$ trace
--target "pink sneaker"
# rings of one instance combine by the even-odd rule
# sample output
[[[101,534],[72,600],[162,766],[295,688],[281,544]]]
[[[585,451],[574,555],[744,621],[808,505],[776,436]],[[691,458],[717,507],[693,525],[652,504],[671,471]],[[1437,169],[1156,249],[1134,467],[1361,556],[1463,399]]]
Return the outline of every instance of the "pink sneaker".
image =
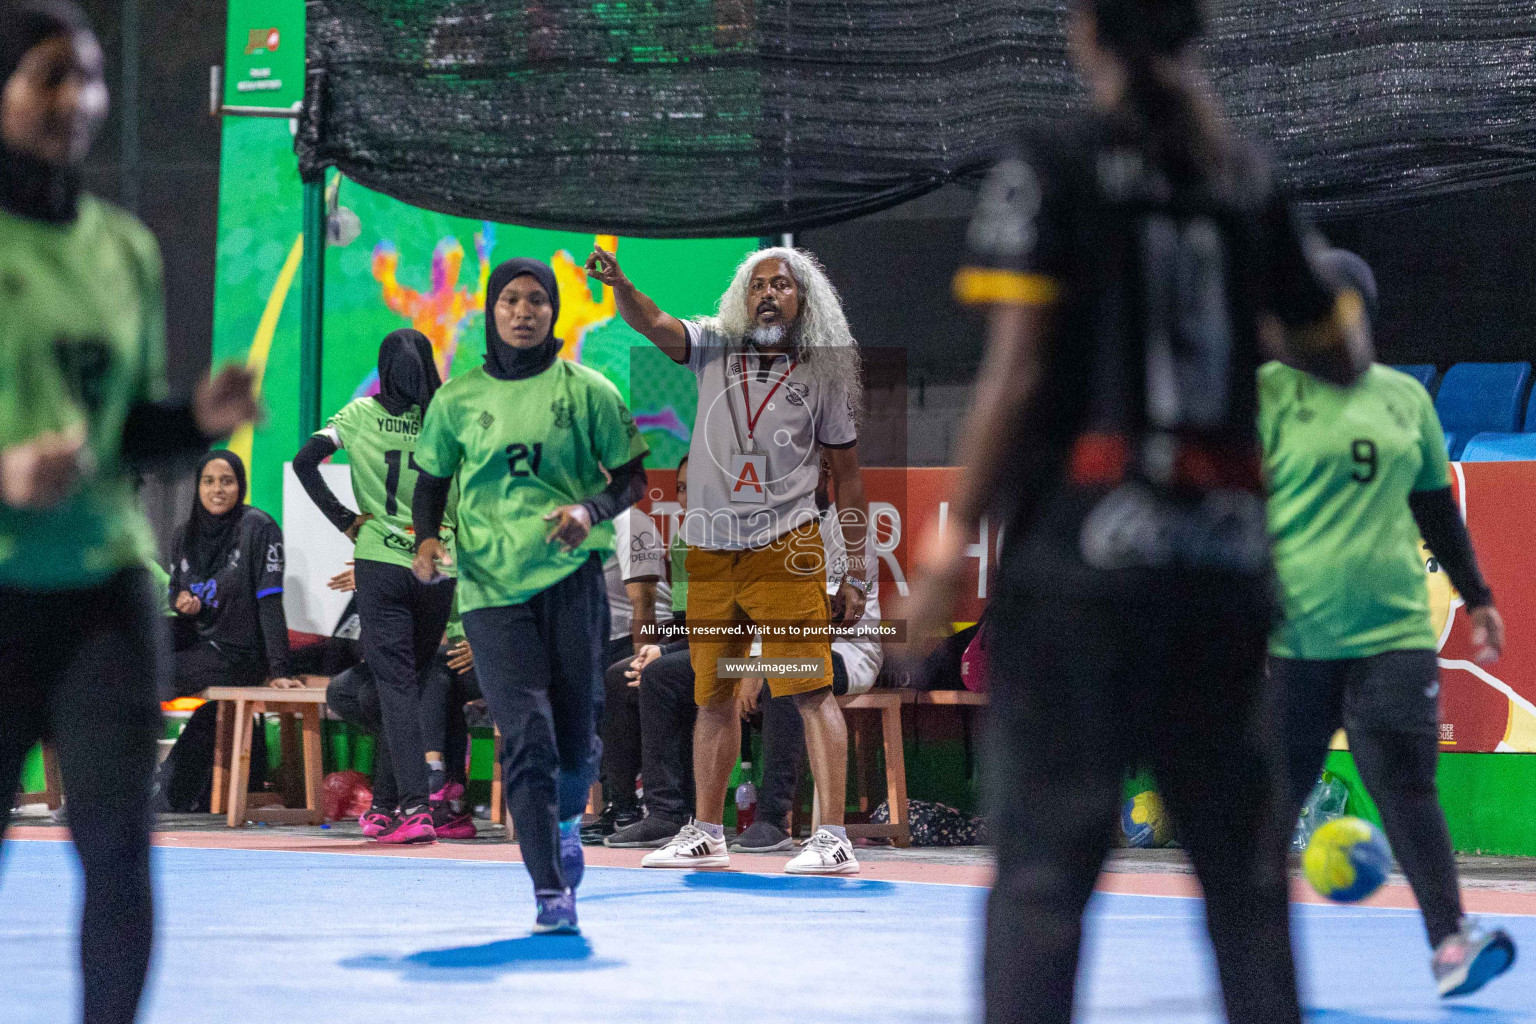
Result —
[[[437,838],[463,840],[476,838],[477,832],[472,816],[468,810],[455,811],[446,803],[434,803],[432,811],[433,828]]]
[[[465,788],[461,783],[449,781],[439,790],[431,794],[429,798],[433,803],[453,803],[463,799]]]
[[[368,838],[375,838],[392,827],[395,821],[395,815],[376,809],[371,809],[358,819],[363,835]]]
[[[435,842],[437,837],[433,825],[431,811],[424,810],[417,813],[400,818],[392,829],[379,835],[376,841],[382,844],[425,844]]]

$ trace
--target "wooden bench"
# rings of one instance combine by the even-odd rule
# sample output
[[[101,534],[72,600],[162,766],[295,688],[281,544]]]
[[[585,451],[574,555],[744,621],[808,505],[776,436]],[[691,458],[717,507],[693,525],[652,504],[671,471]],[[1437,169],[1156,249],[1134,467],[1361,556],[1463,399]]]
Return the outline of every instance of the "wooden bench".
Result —
[[[49,810],[58,810],[63,802],[61,777],[58,765],[57,756],[50,743],[43,743],[41,747],[41,756],[45,788],[41,791],[16,793],[13,806],[19,807],[27,804],[44,803]]]
[[[988,703],[987,693],[964,690],[932,690],[932,691],[915,691],[914,703],[920,705],[968,707],[985,707]]]
[[[874,712],[879,713],[887,798],[891,821],[885,824],[858,823],[845,825],[848,838],[890,838],[897,847],[910,847],[910,828],[908,820],[904,741],[901,708],[913,702],[914,692],[906,689],[875,689],[859,694],[841,696],[837,699],[846,716],[848,712]],[[857,727],[850,727],[850,739],[855,755],[855,784],[863,810],[868,801],[865,792],[867,753]],[[815,831],[822,824],[819,798],[813,797],[811,830]]]
[[[277,824],[321,824],[324,820],[321,792],[323,776],[321,721],[325,712],[325,688],[279,689],[267,687],[210,687],[198,696],[218,704],[211,802],[212,813],[227,813],[228,827],[243,827],[249,821]],[[279,714],[285,764],[291,765],[300,760],[292,727],[295,718],[302,733],[302,808],[282,806],[259,806],[248,794],[254,714],[263,712]]]

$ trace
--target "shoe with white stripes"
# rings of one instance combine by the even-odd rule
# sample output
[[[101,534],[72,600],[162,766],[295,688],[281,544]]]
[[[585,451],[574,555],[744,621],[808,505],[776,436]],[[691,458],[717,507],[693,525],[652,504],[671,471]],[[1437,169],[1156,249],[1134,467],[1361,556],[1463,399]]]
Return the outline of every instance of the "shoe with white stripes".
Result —
[[[673,868],[682,869],[727,867],[730,859],[724,837],[716,838],[698,827],[691,820],[663,847],[645,856],[641,866],[649,868]]]
[[[785,865],[784,872],[792,874],[857,874],[860,870],[850,841],[833,833],[825,828],[821,828],[805,843],[800,852]]]

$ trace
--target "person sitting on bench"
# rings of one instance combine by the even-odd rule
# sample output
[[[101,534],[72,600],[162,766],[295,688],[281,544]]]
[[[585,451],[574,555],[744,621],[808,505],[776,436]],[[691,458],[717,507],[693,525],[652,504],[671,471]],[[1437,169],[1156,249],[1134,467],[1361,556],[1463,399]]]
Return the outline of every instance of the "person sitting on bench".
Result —
[[[287,626],[283,608],[284,549],[281,529],[269,514],[246,504],[246,476],[244,462],[231,451],[210,451],[199,464],[197,490],[190,517],[176,539],[171,559],[169,595],[175,618],[176,648],[171,692],[162,698],[190,697],[212,686],[271,686],[296,689],[304,684],[291,676]],[[216,707],[207,703],[193,714],[157,776],[155,806],[158,810],[205,811],[209,808],[216,726]],[[258,728],[252,736],[252,787],[260,786],[266,762],[265,734]]]

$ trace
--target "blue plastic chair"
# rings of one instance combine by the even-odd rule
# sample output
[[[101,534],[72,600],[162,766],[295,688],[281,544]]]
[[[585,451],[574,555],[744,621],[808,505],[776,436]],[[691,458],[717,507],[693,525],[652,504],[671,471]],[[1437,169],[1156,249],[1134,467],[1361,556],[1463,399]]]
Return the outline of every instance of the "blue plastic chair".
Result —
[[[1436,392],[1439,381],[1439,374],[1435,364],[1403,364],[1390,367],[1404,373],[1418,380],[1433,398]]]
[[[1455,437],[1458,442],[1450,445],[1450,458],[1459,459],[1465,443],[1477,434],[1486,432],[1515,433],[1521,430],[1530,383],[1531,366],[1529,362],[1513,363],[1463,363],[1452,366],[1441,381],[1435,403],[1436,409],[1448,437]]]
[[[1459,461],[1473,462],[1536,461],[1536,433],[1497,433],[1488,432],[1477,434],[1466,443]]]

